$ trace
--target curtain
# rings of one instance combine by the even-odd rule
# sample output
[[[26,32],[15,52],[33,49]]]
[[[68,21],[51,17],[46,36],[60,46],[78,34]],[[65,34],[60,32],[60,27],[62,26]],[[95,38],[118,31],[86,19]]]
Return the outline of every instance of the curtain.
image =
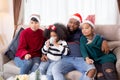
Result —
[[[23,21],[23,14],[24,16],[23,11],[23,1],[21,0],[13,0],[13,4],[14,18],[14,33],[13,37],[14,37],[17,27],[20,23],[21,25]]]
[[[15,29],[18,22],[20,9],[21,7],[21,0],[13,0],[13,4],[14,14],[14,19]]]
[[[43,25],[47,25],[52,24],[56,22],[66,23],[64,24],[66,24],[68,20],[71,15],[77,12],[81,14],[83,18],[83,20],[89,15],[95,15],[95,24],[105,24],[103,25],[112,24],[118,24],[118,11],[117,0],[34,0],[36,1],[32,0],[26,0],[24,1],[25,3],[25,13],[24,17],[25,19],[24,23],[26,24],[30,23],[28,21],[30,15],[33,14],[39,14],[41,17],[41,24]]]
[[[14,27],[14,21],[13,17],[14,19],[13,14],[13,0],[5,0],[7,2],[7,6],[6,9],[7,7],[7,12],[2,13],[2,16],[0,12],[0,33],[1,39],[2,39],[4,44],[2,45],[5,45],[0,48],[3,48],[4,46],[8,46],[8,43],[9,45],[12,39],[13,39]],[[4,0],[3,0],[3,1],[4,1]]]
[[[113,25],[118,24],[118,20],[119,16],[118,13],[119,13],[117,4],[117,0],[96,0],[96,5],[95,3],[96,8],[95,13],[96,17],[95,21],[96,19],[96,24],[98,24],[101,25],[99,24],[106,25],[106,24]]]
[[[120,14],[120,0],[118,0],[118,4],[119,12]]]
[[[95,9],[94,4],[95,4],[95,0],[34,0],[36,1],[32,0],[24,0],[25,4],[24,7],[25,5],[25,10],[24,8],[25,14],[24,16],[25,20],[24,20],[25,22],[23,23],[28,24],[29,22],[29,16],[32,14],[39,14],[41,17],[41,24],[43,25],[47,25],[52,24],[56,22],[67,23],[68,19],[72,14],[76,13],[80,13],[83,17],[83,19],[87,17],[89,14],[93,14],[95,13]]]

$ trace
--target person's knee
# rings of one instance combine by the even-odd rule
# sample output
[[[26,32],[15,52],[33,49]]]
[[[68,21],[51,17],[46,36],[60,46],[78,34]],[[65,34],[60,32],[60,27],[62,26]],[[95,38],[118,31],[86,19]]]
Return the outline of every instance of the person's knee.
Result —
[[[97,78],[103,77],[103,73],[99,72],[97,75]]]
[[[118,76],[116,71],[114,69],[108,68],[106,70],[105,68],[105,73],[110,80],[115,79],[113,80],[118,80]]]
[[[94,77],[96,73],[96,69],[92,69],[88,71],[87,76],[91,78],[93,78]]]
[[[112,73],[114,71],[111,69],[106,69],[105,72],[108,73]]]

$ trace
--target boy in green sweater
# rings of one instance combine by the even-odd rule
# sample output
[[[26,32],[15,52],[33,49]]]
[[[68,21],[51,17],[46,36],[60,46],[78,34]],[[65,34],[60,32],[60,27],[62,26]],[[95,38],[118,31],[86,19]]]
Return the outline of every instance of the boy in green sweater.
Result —
[[[103,40],[103,38],[99,35],[94,33],[94,24],[90,21],[87,20],[83,22],[81,27],[82,29],[83,36],[81,37],[80,42],[81,42],[80,47],[82,56],[83,56],[88,64],[92,64],[94,63],[97,69],[97,73],[96,80],[118,80],[117,73],[116,74],[115,64],[116,58],[115,56],[111,51],[107,54],[102,51],[101,48]]]

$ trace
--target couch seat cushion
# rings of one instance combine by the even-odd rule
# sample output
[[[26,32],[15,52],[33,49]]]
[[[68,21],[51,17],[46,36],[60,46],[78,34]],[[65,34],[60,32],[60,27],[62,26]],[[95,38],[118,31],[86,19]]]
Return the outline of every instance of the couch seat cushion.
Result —
[[[4,70],[4,73],[10,73],[15,74],[19,74],[20,70],[20,68],[19,68],[15,65],[13,60],[9,61],[8,63],[4,64],[4,68],[3,66]]]

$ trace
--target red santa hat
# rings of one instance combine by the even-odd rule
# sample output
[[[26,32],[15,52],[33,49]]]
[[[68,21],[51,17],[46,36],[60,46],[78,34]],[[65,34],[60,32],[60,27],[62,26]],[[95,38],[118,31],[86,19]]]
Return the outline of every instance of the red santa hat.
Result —
[[[40,15],[34,14],[32,14],[29,19],[30,21],[33,17],[37,19],[39,23],[41,22],[40,17]]]
[[[83,20],[83,24],[82,22],[81,26],[86,23],[90,25],[91,25],[91,27],[95,28],[95,26],[93,22],[89,20],[85,20],[84,22]]]
[[[81,23],[82,23],[82,16],[78,13],[73,14],[70,18],[73,18],[77,20]]]

